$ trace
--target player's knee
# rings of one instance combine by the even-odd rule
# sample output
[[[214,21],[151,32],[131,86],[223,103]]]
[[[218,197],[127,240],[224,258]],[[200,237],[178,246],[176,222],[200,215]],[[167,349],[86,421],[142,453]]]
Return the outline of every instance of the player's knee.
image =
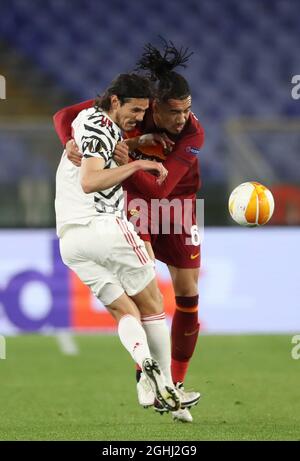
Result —
[[[126,315],[130,315],[140,320],[140,314],[138,310],[130,307],[122,306],[106,306],[107,309],[116,321],[119,322],[119,321],[122,317]]]
[[[178,296],[186,297],[197,296],[198,294],[198,285],[193,283],[192,283],[188,285],[181,285],[175,288],[176,294]]]
[[[105,306],[106,307],[113,317],[118,321],[122,316],[127,315],[132,315],[138,318],[139,320],[140,316],[139,311],[133,301],[124,294],[122,296],[110,304]]]
[[[144,315],[159,314],[163,312],[164,308],[163,301],[163,297],[160,291],[156,289],[155,293],[151,293],[151,295],[147,296],[147,299],[143,299],[143,300],[144,301],[139,304],[139,309],[142,315]]]

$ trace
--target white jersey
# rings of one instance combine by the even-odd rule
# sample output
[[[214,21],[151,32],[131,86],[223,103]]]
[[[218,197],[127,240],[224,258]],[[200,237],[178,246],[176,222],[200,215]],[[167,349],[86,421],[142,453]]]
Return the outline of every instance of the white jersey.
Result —
[[[80,181],[80,168],[76,167],[68,159],[64,150],[56,175],[56,193],[55,204],[57,231],[58,237],[61,237],[65,226],[76,224],[88,224],[94,216],[100,216],[98,214],[123,213],[124,207],[124,196],[121,184],[117,185],[105,190],[89,194],[85,194],[82,189]],[[84,157],[92,157],[103,158],[105,162],[105,169],[118,167],[112,156],[116,145],[122,138],[120,129],[108,116],[106,113],[99,109],[89,108],[80,112],[72,124],[74,139]]]

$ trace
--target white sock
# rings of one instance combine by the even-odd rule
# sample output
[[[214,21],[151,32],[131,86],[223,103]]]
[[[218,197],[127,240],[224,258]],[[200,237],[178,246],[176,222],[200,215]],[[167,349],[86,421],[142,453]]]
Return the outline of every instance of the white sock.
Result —
[[[135,362],[141,367],[144,359],[151,357],[146,334],[140,322],[133,316],[128,314],[123,316],[120,320],[118,326],[118,331],[119,337],[123,345],[127,350],[130,354]]]
[[[142,323],[147,336],[148,343],[151,353],[152,357],[157,360],[164,375],[167,385],[174,387],[171,374],[171,354],[170,335],[168,327],[166,321],[165,317],[165,313],[150,315],[141,317]]]

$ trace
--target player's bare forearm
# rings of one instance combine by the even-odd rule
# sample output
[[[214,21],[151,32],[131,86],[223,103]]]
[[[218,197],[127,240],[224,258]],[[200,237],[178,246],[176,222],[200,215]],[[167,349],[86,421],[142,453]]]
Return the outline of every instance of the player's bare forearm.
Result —
[[[108,189],[122,182],[136,172],[140,170],[148,171],[157,176],[157,182],[160,183],[164,180],[167,175],[167,171],[159,164],[154,164],[153,162],[145,160],[138,160],[116,168],[110,169],[104,169],[104,160],[97,158],[89,158],[83,160],[81,168],[81,184],[82,188],[85,193],[90,193]]]
[[[104,160],[96,158],[89,158],[87,159],[83,159],[81,167],[81,184],[82,188],[85,193],[90,193],[108,189],[120,183],[126,179],[139,169],[136,161],[128,164],[121,166],[117,168],[109,169],[104,169]]]

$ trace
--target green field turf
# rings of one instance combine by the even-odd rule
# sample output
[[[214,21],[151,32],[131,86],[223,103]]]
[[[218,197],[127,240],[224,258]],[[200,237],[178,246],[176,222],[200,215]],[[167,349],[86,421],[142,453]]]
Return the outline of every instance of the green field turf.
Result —
[[[145,440],[180,440],[184,441],[207,440],[300,440],[300,360],[291,359],[291,336],[201,336],[185,386],[199,390],[204,395],[198,406],[193,409],[194,422],[190,424],[174,423],[169,415],[160,416],[151,409],[145,410],[137,405],[135,386],[135,376],[133,363],[116,336],[79,336],[75,338],[80,350],[79,356],[63,356],[54,337],[25,336],[7,339],[7,360],[0,360],[0,440]]]

